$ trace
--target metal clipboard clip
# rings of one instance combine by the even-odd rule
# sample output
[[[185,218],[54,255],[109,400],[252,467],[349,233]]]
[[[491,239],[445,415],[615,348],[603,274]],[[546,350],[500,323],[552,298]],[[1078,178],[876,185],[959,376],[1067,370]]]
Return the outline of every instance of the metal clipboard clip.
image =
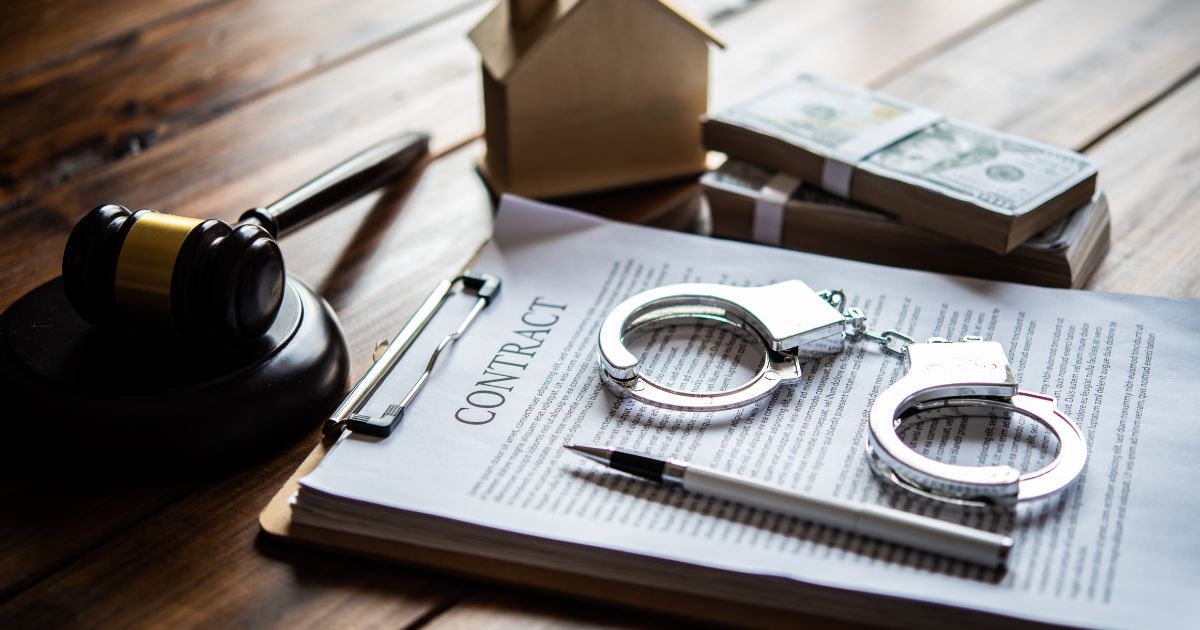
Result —
[[[327,434],[337,434],[344,428],[363,434],[381,437],[387,437],[403,417],[404,412],[428,380],[439,356],[445,348],[461,336],[478,315],[499,292],[501,280],[492,274],[468,272],[453,279],[440,282],[434,289],[373,364],[354,386],[326,422],[323,431]],[[445,303],[455,287],[460,285],[463,291],[473,291],[477,299],[473,307],[455,330],[444,337],[430,356],[425,369],[399,403],[389,404],[381,415],[364,414],[360,412],[401,358]]]

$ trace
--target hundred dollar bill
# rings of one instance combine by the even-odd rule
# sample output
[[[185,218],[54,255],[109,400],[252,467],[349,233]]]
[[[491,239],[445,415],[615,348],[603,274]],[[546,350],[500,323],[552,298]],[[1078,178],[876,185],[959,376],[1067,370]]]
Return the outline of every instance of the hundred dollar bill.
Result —
[[[1066,288],[1081,287],[1095,270],[1109,248],[1110,223],[1106,197],[1101,193],[1007,254],[1000,255],[915,226],[899,223],[894,217],[831,194],[812,185],[796,182],[794,187],[783,191],[787,198],[781,201],[783,220],[776,224],[780,234],[773,242],[787,248],[875,263],[992,279]],[[712,234],[721,237],[753,241],[760,200],[776,174],[773,170],[733,158],[700,179],[711,210]]]
[[[837,194],[886,210],[905,222],[919,225],[1004,253],[1090,199],[1095,189],[1096,163],[1078,153],[942,117],[936,112],[866,89],[803,75],[705,120],[704,136],[707,147],[791,174]]]
[[[806,146],[822,157],[829,157],[837,149],[851,141],[878,130],[895,121],[920,110],[916,106],[855,86],[823,81],[810,75],[800,75],[795,79],[720,113],[718,119],[744,125],[773,135],[798,146]]]
[[[1049,199],[1054,198],[1097,171],[1095,163],[1081,155],[1013,136],[946,120],[895,143],[870,156],[861,167],[884,176],[899,179],[949,195],[971,200],[987,210],[1008,215],[1018,215],[1030,212]]]

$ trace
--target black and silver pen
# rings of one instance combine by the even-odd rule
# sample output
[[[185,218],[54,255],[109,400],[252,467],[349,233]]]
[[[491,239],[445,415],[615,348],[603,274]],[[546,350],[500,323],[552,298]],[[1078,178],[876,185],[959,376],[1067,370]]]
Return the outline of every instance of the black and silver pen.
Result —
[[[797,492],[737,475],[691,464],[675,459],[663,459],[607,447],[566,444],[569,450],[613,469],[667,485],[680,486],[687,490],[787,515],[861,535],[993,568],[1004,567],[1013,542],[1010,537],[881,506]]]

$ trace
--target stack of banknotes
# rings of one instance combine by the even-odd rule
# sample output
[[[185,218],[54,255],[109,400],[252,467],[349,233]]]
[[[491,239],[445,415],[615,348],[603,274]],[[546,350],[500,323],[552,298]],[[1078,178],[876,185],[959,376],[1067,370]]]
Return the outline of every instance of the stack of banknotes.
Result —
[[[1102,258],[1110,241],[1106,199],[1096,189],[1097,164],[1075,152],[949,119],[935,112],[875,92],[803,75],[703,121],[706,148],[728,154],[728,164],[701,179],[711,208],[713,234],[874,262],[1054,286],[1080,286]]]
[[[802,183],[785,201],[781,236],[776,244],[786,248],[880,264],[1060,288],[1078,288],[1086,282],[1108,251],[1110,225],[1107,198],[1102,193],[1006,254],[999,254],[929,230],[902,223],[893,216],[846,201],[814,186]],[[714,236],[752,241],[757,197],[776,172],[751,163],[731,159],[701,179],[711,211],[711,230]]]

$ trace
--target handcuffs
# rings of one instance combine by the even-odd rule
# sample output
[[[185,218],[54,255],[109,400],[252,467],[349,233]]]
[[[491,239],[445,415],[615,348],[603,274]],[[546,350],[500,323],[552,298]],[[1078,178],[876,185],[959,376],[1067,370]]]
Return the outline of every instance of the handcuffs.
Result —
[[[884,352],[904,357],[908,373],[877,397],[871,408],[865,448],[870,469],[886,482],[923,497],[965,506],[994,507],[1052,495],[1066,489],[1079,478],[1087,458],[1087,445],[1077,425],[1058,409],[1053,396],[1020,390],[1001,344],[970,336],[956,343],[938,337],[921,344],[892,329],[877,335],[868,331],[863,311],[848,307],[842,291],[815,292],[798,279],[760,287],[739,287],[701,283],[675,284],[648,290],[622,301],[607,315],[599,330],[598,353],[601,379],[612,393],[658,407],[683,411],[714,411],[744,407],[768,396],[779,386],[801,379],[801,361],[844,351],[847,343],[865,339],[877,342]],[[708,322],[736,329],[763,344],[765,357],[756,374],[745,384],[718,392],[688,392],[666,387],[645,374],[623,340],[631,334],[686,321]],[[1010,466],[967,466],[936,461],[910,448],[896,433],[903,422],[915,414],[951,409],[963,417],[992,417],[996,413],[1018,413],[1040,423],[1055,435],[1060,445],[1055,458],[1043,468],[1024,474]]]

